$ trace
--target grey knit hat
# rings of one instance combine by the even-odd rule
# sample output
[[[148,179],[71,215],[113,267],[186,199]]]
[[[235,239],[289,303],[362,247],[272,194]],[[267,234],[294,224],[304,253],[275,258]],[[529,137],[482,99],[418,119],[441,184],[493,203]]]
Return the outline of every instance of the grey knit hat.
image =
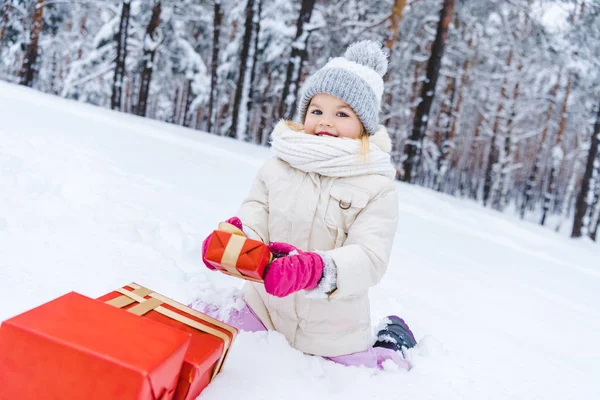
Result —
[[[305,120],[307,109],[312,97],[320,93],[326,93],[338,97],[349,105],[357,115],[369,135],[373,135],[378,129],[380,105],[384,88],[383,77],[388,69],[387,54],[377,42],[366,40],[351,44],[347,49],[343,57],[332,58],[326,65],[308,78],[302,88],[298,110],[302,121]]]

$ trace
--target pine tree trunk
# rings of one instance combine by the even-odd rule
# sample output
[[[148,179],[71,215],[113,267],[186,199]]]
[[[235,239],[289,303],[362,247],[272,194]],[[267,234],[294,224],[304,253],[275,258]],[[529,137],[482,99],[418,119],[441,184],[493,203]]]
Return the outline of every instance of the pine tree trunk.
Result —
[[[575,238],[580,237],[584,234],[584,218],[588,211],[589,206],[588,199],[591,183],[592,185],[593,174],[598,155],[598,147],[600,139],[600,105],[599,103],[593,134],[592,132],[591,142],[581,188],[577,197],[574,219],[571,237]]]
[[[83,14],[80,24],[80,29],[79,31],[81,36],[84,37],[87,31],[87,16]],[[83,45],[80,45],[77,51],[77,60],[81,59],[83,55]]]
[[[125,88],[126,86],[124,102],[122,109],[123,112],[131,113],[133,108],[132,100],[133,94],[134,80],[128,77],[127,77],[124,82],[125,82]]]
[[[297,101],[297,93],[302,69],[302,65],[307,56],[306,45],[307,47],[309,32],[305,31],[304,26],[310,21],[315,3],[315,0],[302,0],[301,8],[297,22],[297,29],[295,38],[292,44],[292,52],[288,64],[286,74],[286,79],[283,88],[278,111],[278,118],[292,119]]]
[[[457,81],[456,77],[450,79],[449,83],[445,91],[447,97],[449,94],[449,99],[442,104],[442,109],[438,115],[446,115],[446,123],[441,128],[440,155],[437,166],[438,170],[436,176],[435,189],[440,192],[444,187],[449,167],[450,160],[454,147],[453,139],[454,139],[452,127],[452,117],[454,106],[454,100],[456,96],[457,86]]]
[[[247,85],[248,85],[246,69],[247,71],[248,58],[250,49],[253,30],[254,0],[247,0],[244,36],[242,40],[242,46],[240,54],[240,62],[239,73],[234,96],[233,103],[231,126],[228,131],[227,136],[232,138],[239,137],[238,126],[239,115],[242,101],[243,91],[248,90]]]
[[[3,42],[6,30],[7,24],[8,26],[9,16],[8,14],[9,10],[9,6],[10,5],[6,4],[2,7],[1,13],[2,17],[2,25],[0,28],[0,42]]]
[[[596,178],[597,178],[596,187],[595,202],[593,206],[591,207],[592,211],[590,220],[589,233],[590,238],[594,241],[597,241],[597,237],[598,229],[600,225],[600,165],[597,169]],[[600,163],[600,159],[597,159],[597,162]]]
[[[219,40],[223,15],[221,8],[221,4],[220,0],[214,0],[213,17],[212,60],[211,58],[211,83],[209,101],[208,122],[207,131],[211,132],[215,123],[215,116],[213,111],[215,107],[215,96],[218,79],[217,73],[220,47]]]
[[[494,123],[492,130],[492,137],[490,143],[490,150],[488,154],[488,159],[484,180],[483,202],[484,206],[488,205],[490,198],[492,198],[498,183],[499,167],[498,162],[500,158],[500,149],[498,135],[501,123],[502,114],[504,110],[504,103],[507,99],[507,79],[505,76],[501,89],[501,96],[497,108]],[[513,50],[511,49],[508,54],[507,61],[507,71],[511,70],[512,59],[513,55]]]
[[[600,213],[596,221],[595,226],[593,231],[590,235],[590,237],[593,241],[597,241],[597,235],[600,225]]]
[[[18,84],[31,87],[33,82],[34,75],[37,67],[36,63],[39,50],[38,43],[39,45],[39,38],[43,25],[44,0],[36,0],[35,8],[32,20],[29,39],[22,65],[17,76],[21,79]]]
[[[274,109],[273,103],[270,98],[263,97],[260,115],[260,120],[257,132],[256,139],[256,143],[263,145],[267,143],[268,136],[265,131],[268,123],[267,118],[270,117]],[[262,92],[266,94],[270,92],[273,81],[273,74],[269,74],[268,65],[263,63],[263,72],[267,79],[267,83]]]
[[[179,110],[180,88],[176,86],[173,101],[173,112],[171,118],[169,122],[176,124],[178,123],[179,114]]]
[[[194,125],[193,123],[194,129],[199,130],[200,128],[200,122],[203,120],[204,116],[205,109],[202,107],[198,107],[196,111]]]
[[[398,37],[399,30],[401,21],[403,16],[403,12],[405,8],[407,1],[405,0],[395,0],[394,4],[392,8],[392,12],[389,18],[390,23],[386,38],[384,41],[384,45],[388,50],[390,54]]]
[[[553,111],[553,106],[556,101],[558,89],[560,84],[560,74],[554,86],[551,94],[552,98],[549,103],[545,122],[539,147],[539,151],[536,152],[535,160],[530,173],[526,182],[524,193],[524,200],[521,205],[520,214],[521,219],[524,219],[525,212],[533,198],[535,183],[538,172],[541,170],[541,164],[547,151],[547,135]]]
[[[157,41],[159,40],[157,30],[160,23],[161,7],[161,0],[155,2],[152,12],[151,18],[146,30],[144,41],[144,52],[143,59],[144,67],[140,79],[140,87],[137,108],[137,114],[141,116],[146,116],[147,106],[149,91],[154,65],[154,61],[158,45]]]
[[[481,127],[484,121],[483,115],[480,112],[479,115],[472,142],[469,151],[468,159],[471,160],[470,170],[467,174],[468,178],[468,183],[469,197],[477,201],[480,181],[481,160],[482,156],[479,151],[480,145],[478,142],[480,135]]]
[[[451,120],[450,137],[455,137],[458,118],[461,113],[461,109],[464,98],[464,92],[465,92],[469,74],[468,73],[473,60],[468,58],[464,60],[460,73],[461,75],[460,86],[457,90],[458,96],[456,103],[450,116]],[[469,50],[472,50],[473,44],[473,38],[471,37],[468,41],[468,46]]]
[[[115,38],[116,42],[117,55],[115,63],[115,68],[113,80],[111,102],[111,109],[120,111],[122,102],[122,90],[125,71],[125,62],[127,54],[127,42],[130,13],[130,0],[122,0],[122,9],[119,30]]]
[[[57,59],[58,57],[57,52],[53,52],[52,57],[52,71],[50,75],[50,79],[49,83],[50,93],[55,94],[56,96],[57,92],[56,89],[58,77],[59,72],[60,74],[60,69],[58,65],[58,61]]]
[[[183,116],[180,124],[186,127],[191,127],[191,118],[189,118],[191,105],[194,99],[192,87],[192,80],[187,78],[186,83],[185,97],[186,98],[182,99],[183,105]]]
[[[556,226],[555,231],[559,232],[563,222],[569,215],[569,211],[572,206],[576,186],[582,164],[577,156],[575,160],[567,186],[561,208],[559,212],[560,219]]]
[[[495,179],[495,175],[497,174],[497,163],[499,159],[499,153],[498,144],[497,133],[494,129],[493,134],[490,143],[490,149],[488,155],[488,159],[484,177],[483,198],[483,205],[487,206],[490,199],[491,194],[493,190],[493,183]]]
[[[514,160],[516,144],[514,138],[514,132],[513,127],[517,109],[517,103],[520,92],[520,84],[518,80],[513,87],[513,96],[510,116],[506,123],[506,134],[504,142],[504,156],[502,164],[500,166],[500,188],[496,202],[496,209],[503,211],[509,201],[509,192],[510,188],[511,172]],[[521,72],[523,67],[522,63],[519,63],[516,73],[517,77],[521,76]]]
[[[262,14],[262,0],[257,0],[256,10],[256,14],[254,17],[254,39],[252,55],[252,66],[249,79],[248,88],[248,97],[246,105],[245,104],[247,119],[245,125],[250,127],[252,109],[254,103],[255,85],[256,69],[258,62],[259,49],[258,48]]]
[[[187,94],[187,80],[180,83],[180,89],[178,93],[177,104],[177,111],[175,119],[175,124],[179,125],[183,125],[183,120],[185,105],[185,101]]]
[[[440,15],[435,39],[432,48],[432,52],[427,65],[426,79],[421,90],[420,101],[417,107],[413,125],[412,133],[405,147],[404,175],[402,179],[407,182],[414,182],[417,170],[421,161],[422,146],[429,118],[429,114],[435,93],[435,90],[448,33],[449,26],[454,10],[455,0],[444,0]]]
[[[470,58],[466,58],[463,63],[460,72],[460,86],[456,88],[457,96],[456,104],[454,106],[449,117],[450,119],[449,137],[453,138],[456,136],[458,123],[461,115],[461,110],[468,80],[468,71],[475,57],[474,55]],[[464,171],[469,160],[468,158],[462,157],[460,167],[456,174],[456,178],[457,182],[454,183],[454,191],[457,187],[463,198],[468,187],[469,189],[471,185],[465,185],[464,179]],[[470,37],[468,41],[468,47],[470,51],[473,46],[473,37]],[[448,154],[448,158],[452,157],[456,146],[453,146]],[[463,24],[463,38],[466,34],[466,25]],[[475,152],[472,144],[469,151],[472,151],[474,157]]]
[[[544,198],[542,217],[540,222],[541,226],[545,224],[546,219],[550,206],[555,195],[556,183],[558,173],[562,159],[562,140],[566,126],[567,114],[567,108],[573,80],[573,76],[569,72],[567,87],[565,93],[565,98],[561,110],[561,116],[558,129],[556,143],[553,149],[552,156],[552,163],[550,175]]]

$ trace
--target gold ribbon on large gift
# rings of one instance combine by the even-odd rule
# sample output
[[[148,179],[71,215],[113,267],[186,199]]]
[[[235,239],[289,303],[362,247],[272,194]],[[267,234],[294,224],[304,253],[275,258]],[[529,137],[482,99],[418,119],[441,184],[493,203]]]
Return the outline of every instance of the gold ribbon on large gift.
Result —
[[[142,316],[151,311],[155,311],[165,316],[202,332],[208,333],[221,339],[224,343],[224,349],[222,354],[214,369],[211,379],[211,382],[221,370],[230,349],[231,345],[237,334],[237,330],[231,326],[206,315],[151,290],[131,282],[128,286],[135,290],[132,291],[122,288],[115,290],[122,295],[104,302],[118,308],[123,308],[137,302],[135,306],[128,308],[126,311],[136,315]],[[201,320],[207,322],[207,324],[203,324],[195,320],[163,306],[165,304]],[[231,336],[220,330],[216,329],[209,325],[213,325],[230,332]]]

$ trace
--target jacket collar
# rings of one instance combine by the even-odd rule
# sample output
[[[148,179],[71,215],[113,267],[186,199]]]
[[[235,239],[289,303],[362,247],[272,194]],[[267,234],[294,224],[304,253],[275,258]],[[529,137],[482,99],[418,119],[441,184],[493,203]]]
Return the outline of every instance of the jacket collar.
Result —
[[[392,149],[392,144],[391,139],[386,129],[383,125],[379,125],[377,130],[375,134],[369,137],[369,142],[379,147],[383,152],[390,153]],[[292,121],[288,121],[283,119],[278,121],[272,132],[271,137],[276,137],[280,136],[285,132],[291,130],[297,132],[304,132],[302,124]]]

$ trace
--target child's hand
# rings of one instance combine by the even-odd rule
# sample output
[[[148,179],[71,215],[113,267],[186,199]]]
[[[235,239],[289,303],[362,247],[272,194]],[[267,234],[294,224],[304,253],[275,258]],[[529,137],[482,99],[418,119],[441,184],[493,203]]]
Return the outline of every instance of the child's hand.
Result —
[[[302,251],[290,244],[283,242],[272,242],[268,244],[268,248],[275,257],[282,257],[302,253]]]
[[[202,260],[206,267],[212,270],[216,270],[216,268],[206,261],[205,257],[208,246],[209,243],[212,236],[211,232],[205,239],[202,244]],[[242,230],[243,226],[241,220],[237,217],[232,217],[225,221],[235,226],[239,229]]]
[[[270,294],[277,297],[284,297],[300,290],[311,289],[316,287],[323,274],[324,265],[321,256],[313,252],[303,252],[290,244],[276,242],[269,244],[269,249],[275,254],[280,254],[280,258],[277,258],[269,265],[264,277],[265,290]]]

